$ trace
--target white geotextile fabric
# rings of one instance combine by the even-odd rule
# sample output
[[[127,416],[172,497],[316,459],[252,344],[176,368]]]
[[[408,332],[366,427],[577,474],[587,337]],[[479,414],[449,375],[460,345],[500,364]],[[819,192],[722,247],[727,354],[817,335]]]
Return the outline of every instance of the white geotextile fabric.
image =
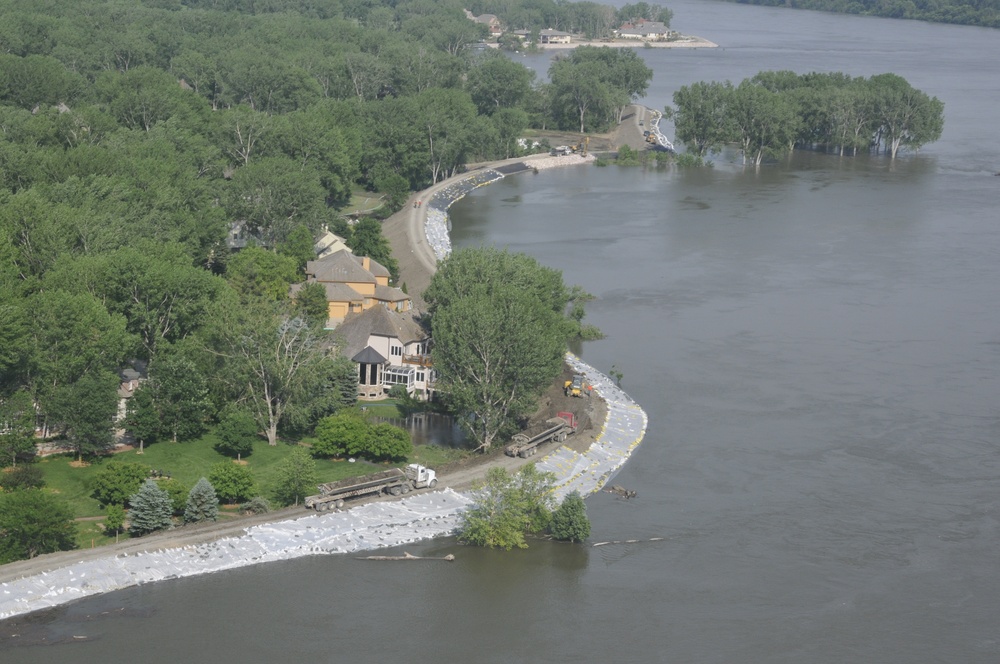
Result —
[[[241,536],[200,545],[84,561],[53,571],[0,584],[0,619],[54,606],[80,598],[151,582],[310,555],[346,553],[390,547],[453,534],[460,521],[462,512],[472,503],[470,496],[446,489],[393,501],[370,503],[340,512],[313,514],[286,521],[251,527]],[[584,496],[599,490],[618,471],[644,436],[648,419],[644,411],[607,377],[567,352],[566,361],[590,383],[607,404],[608,416],[595,443],[582,455],[562,446],[537,463],[538,469],[555,473],[557,479],[556,498],[560,501],[573,490]],[[427,205],[427,238],[440,260],[451,251],[446,208],[477,187],[487,185],[503,177],[497,170],[485,169],[438,192]]]
[[[158,550],[80,562],[53,571],[0,584],[0,620],[89,596],[145,583],[224,570],[254,564],[319,554],[346,553],[389,547],[453,534],[471,500],[470,496],[446,489],[429,493],[416,494],[400,500],[370,503],[342,512],[314,513],[286,521],[250,527],[240,536],[182,548]],[[569,353],[566,360],[591,383],[608,404],[608,416],[594,445],[583,455],[562,446],[538,462],[539,469],[557,474],[557,500],[574,490],[586,495],[599,490],[624,463],[631,452],[641,441],[646,427],[646,414],[607,378]]]

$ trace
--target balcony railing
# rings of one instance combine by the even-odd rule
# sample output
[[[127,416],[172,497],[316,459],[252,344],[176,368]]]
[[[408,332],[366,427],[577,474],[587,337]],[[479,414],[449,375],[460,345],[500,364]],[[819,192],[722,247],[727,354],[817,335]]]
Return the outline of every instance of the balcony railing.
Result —
[[[422,367],[432,367],[431,355],[424,354],[422,355],[402,355],[402,363],[414,365]]]

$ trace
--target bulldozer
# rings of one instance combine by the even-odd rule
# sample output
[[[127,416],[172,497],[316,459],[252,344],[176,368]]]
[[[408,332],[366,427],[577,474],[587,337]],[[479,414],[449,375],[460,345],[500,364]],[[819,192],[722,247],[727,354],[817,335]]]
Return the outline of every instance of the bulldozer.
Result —
[[[577,374],[570,380],[565,381],[564,390],[566,396],[581,397],[585,397],[590,396],[590,386],[586,384],[585,380],[583,375]]]

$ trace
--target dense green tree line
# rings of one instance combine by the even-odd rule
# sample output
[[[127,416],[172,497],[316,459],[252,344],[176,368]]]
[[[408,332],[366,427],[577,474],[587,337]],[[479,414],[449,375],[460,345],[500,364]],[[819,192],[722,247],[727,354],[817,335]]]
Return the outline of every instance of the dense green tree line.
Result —
[[[759,165],[765,157],[773,158],[799,147],[833,150],[841,154],[863,151],[884,152],[894,158],[902,147],[915,150],[939,138],[943,129],[943,102],[914,88],[902,77],[892,74],[853,78],[840,73],[799,75],[789,71],[760,73],[736,86],[729,82],[701,82],[681,87],[674,95],[675,109],[666,109],[674,116],[677,139],[686,144],[689,151],[701,156],[726,144],[738,144],[745,162]]]
[[[747,4],[787,7],[890,18],[911,19],[933,22],[983,26],[995,28],[1000,27],[1000,2],[996,0],[735,0]]]
[[[467,19],[458,1],[386,3],[280,0],[268,2],[83,0],[75,3],[0,0],[0,195],[0,416],[4,417],[1,452],[12,463],[30,452],[30,419],[47,434],[61,433],[68,448],[82,457],[110,446],[119,372],[132,359],[146,363],[149,379],[137,392],[124,422],[143,444],[193,439],[222,418],[226,404],[238,403],[273,444],[281,433],[300,435],[353,399],[351,366],[339,359],[318,325],[324,316],[314,288],[293,309],[286,297],[288,285],[300,280],[315,234],[326,225],[345,235],[354,249],[398,271],[375,219],[348,226],[338,215],[355,191],[379,191],[391,205],[400,206],[409,192],[454,174],[468,161],[518,155],[518,137],[528,124],[601,129],[614,121],[624,104],[642,94],[651,74],[632,51],[586,48],[553,66],[553,85],[536,86],[530,71],[493,51],[475,57],[466,46],[482,37],[484,27]],[[232,254],[227,241],[235,231],[259,244]],[[631,13],[652,12],[646,4]]]
[[[613,31],[624,23],[641,19],[663,22],[668,28],[674,13],[662,5],[643,2],[627,3],[619,8],[590,1],[574,2],[560,2],[556,0],[523,0],[517,3],[506,0],[473,0],[465,6],[475,14],[492,14],[497,16],[507,30],[527,30],[536,32],[540,29],[549,28],[581,35],[589,39],[601,39],[610,37]]]

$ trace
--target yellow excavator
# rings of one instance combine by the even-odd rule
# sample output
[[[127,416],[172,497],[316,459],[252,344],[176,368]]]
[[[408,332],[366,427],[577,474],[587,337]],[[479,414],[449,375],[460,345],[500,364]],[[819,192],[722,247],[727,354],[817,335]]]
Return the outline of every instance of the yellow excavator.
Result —
[[[577,374],[570,380],[565,381],[564,390],[566,396],[581,397],[589,397],[590,395],[591,386],[586,384],[584,375]]]
[[[581,137],[581,140],[576,145],[570,146],[570,150],[575,154],[580,154],[583,156],[587,156],[587,152],[589,144],[589,136]]]

